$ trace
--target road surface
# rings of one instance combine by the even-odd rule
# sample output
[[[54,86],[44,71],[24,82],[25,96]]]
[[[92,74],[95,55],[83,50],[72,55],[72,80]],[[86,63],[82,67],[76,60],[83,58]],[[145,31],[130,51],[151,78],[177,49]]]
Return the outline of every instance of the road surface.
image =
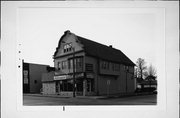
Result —
[[[23,95],[23,105],[28,106],[32,106],[51,105],[156,105],[157,98],[155,94],[151,95],[137,96],[126,97],[116,98],[106,98],[102,99],[88,98],[89,97],[83,98],[78,98],[80,97],[73,98],[69,98],[51,97],[38,96],[28,95]]]

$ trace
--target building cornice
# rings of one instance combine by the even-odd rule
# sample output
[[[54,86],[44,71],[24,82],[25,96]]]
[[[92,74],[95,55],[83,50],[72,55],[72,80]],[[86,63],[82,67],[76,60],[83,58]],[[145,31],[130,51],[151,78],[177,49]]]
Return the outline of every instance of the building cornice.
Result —
[[[56,59],[68,56],[73,55],[73,53],[70,53],[66,54],[54,57],[53,59]],[[84,50],[82,50],[74,52],[74,54],[76,54],[84,52]]]

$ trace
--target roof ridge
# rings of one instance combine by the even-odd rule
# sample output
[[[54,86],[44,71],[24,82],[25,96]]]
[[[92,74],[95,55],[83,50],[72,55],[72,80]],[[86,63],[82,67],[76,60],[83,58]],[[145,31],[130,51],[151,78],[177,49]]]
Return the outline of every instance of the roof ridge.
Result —
[[[89,39],[76,35],[76,36],[84,39],[90,41],[94,43],[99,44],[106,47],[110,49],[114,49],[118,51],[121,51],[122,53],[122,51],[118,49],[113,47],[109,47],[109,46],[95,41]]]

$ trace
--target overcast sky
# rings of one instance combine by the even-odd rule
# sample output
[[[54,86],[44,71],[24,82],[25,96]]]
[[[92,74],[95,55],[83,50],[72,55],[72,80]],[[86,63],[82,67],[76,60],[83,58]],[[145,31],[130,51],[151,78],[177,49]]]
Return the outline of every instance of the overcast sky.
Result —
[[[152,11],[146,8],[142,9],[133,9],[123,8],[119,9],[115,8],[105,9],[95,9],[68,8],[22,8],[19,10],[18,23],[18,34],[21,45],[22,56],[25,62],[45,64],[53,66],[53,61],[52,57],[58,44],[60,38],[64,33],[64,31],[69,30],[77,35],[81,36],[94,41],[107,45],[113,45],[113,47],[118,49],[125,53],[135,64],[137,58],[143,58],[149,64],[156,66],[156,52],[157,50],[156,45],[157,35],[156,31],[157,27],[157,18],[155,14],[150,12]]]

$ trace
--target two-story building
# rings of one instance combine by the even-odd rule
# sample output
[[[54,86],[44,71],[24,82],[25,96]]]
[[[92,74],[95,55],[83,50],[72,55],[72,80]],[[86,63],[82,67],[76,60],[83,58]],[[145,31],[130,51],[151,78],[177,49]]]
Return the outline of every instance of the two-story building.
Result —
[[[48,71],[52,68],[48,65],[41,64],[29,63],[22,61],[23,68],[22,72],[23,76],[22,75],[23,79],[23,93],[39,93],[41,92],[42,84],[41,80],[43,72],[44,73],[50,72]]]
[[[51,94],[68,95],[73,96],[73,89],[75,86],[75,91],[76,95],[101,95],[124,94],[130,94],[134,93],[136,87],[135,85],[134,72],[134,68],[135,64],[122,52],[120,50],[116,49],[111,46],[107,46],[93,41],[76,35],[69,31],[65,31],[64,35],[60,39],[58,45],[54,54],[54,66],[57,71],[49,73],[44,74],[42,78],[43,84],[43,94]]]

